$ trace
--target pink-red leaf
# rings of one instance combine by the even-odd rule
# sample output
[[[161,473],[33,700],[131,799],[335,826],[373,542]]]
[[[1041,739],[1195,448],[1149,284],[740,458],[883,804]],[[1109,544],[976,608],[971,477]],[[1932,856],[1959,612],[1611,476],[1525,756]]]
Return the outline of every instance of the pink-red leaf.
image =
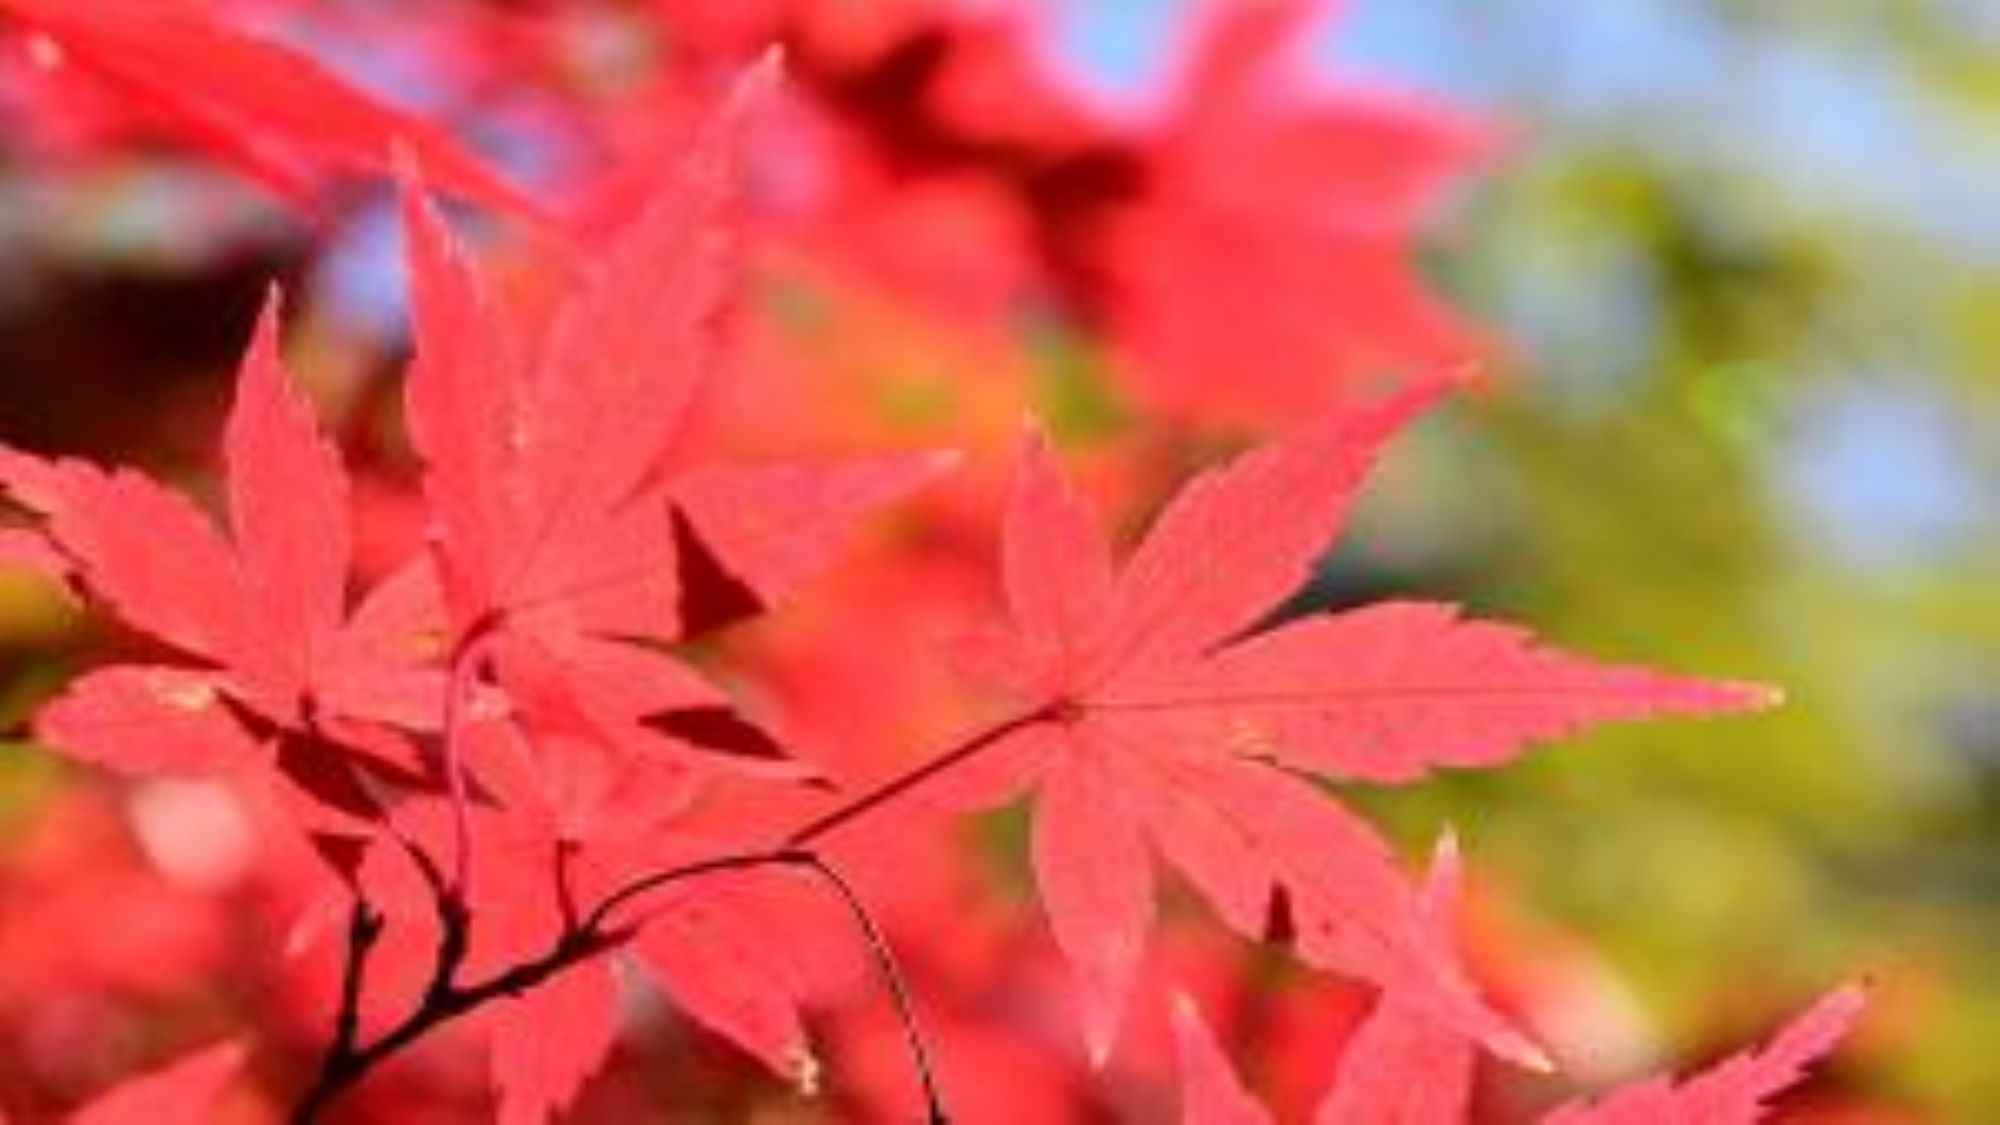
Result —
[[[1245,629],[1306,581],[1313,563],[1338,534],[1347,507],[1387,440],[1445,393],[1448,382],[1423,383],[1380,406],[1334,415],[1287,441],[1267,445],[1194,479],[1175,496],[1128,558],[1117,585],[1109,658],[1122,668],[1199,655]],[[1009,528],[1009,535],[1032,533],[1028,528]]]
[[[1026,770],[1069,753],[1094,759],[1098,806],[1122,793],[1157,851],[1188,876],[1234,929],[1259,937],[1275,895],[1284,894],[1299,925],[1299,950],[1309,961],[1371,980],[1395,997],[1509,1058],[1540,1066],[1540,1053],[1481,1001],[1376,834],[1273,763],[1337,777],[1406,780],[1438,765],[1491,765],[1517,754],[1529,741],[1610,719],[1748,708],[1770,701],[1757,689],[1680,680],[1634,669],[1604,668],[1534,647],[1520,631],[1459,622],[1447,610],[1398,606],[1256,628],[1307,577],[1383,443],[1448,386],[1436,381],[1410,389],[1379,406],[1338,415],[1199,477],[1171,501],[1115,576],[1101,531],[1045,450],[1031,443],[1009,508],[1002,567],[1012,620],[1007,636],[984,635],[975,649],[980,670],[1040,717],[988,756]],[[1064,950],[1081,969],[1093,1014],[1123,1001],[1112,965],[1129,964],[1126,928],[1093,936],[1095,903],[1086,896],[1051,893],[1063,870],[1040,848],[1038,870]],[[1043,789],[1069,773],[1043,768]],[[1146,848],[1118,847],[1139,863]]]
[[[1384,1125],[1459,1125],[1467,1119],[1477,1055],[1476,1044],[1451,1026],[1394,995],[1384,994],[1345,1047],[1333,1082],[1314,1114],[1317,1125],[1341,1125],[1348,1122],[1380,1122]],[[1420,905],[1426,922],[1448,940],[1458,899],[1461,869],[1455,841],[1448,835],[1438,848]]]
[[[425,494],[449,603],[462,624],[489,606],[501,604],[500,583],[513,564],[509,553],[527,534],[523,526],[528,518],[513,483],[513,435],[522,404],[525,373],[524,345],[512,320],[497,306],[482,277],[444,223],[406,156],[402,172],[402,203],[414,354],[405,385],[405,417],[413,444],[425,459]]]
[[[735,156],[746,117],[774,77],[769,64],[740,80],[736,92],[699,133],[672,180],[637,217],[581,259],[560,266],[575,274],[540,334],[521,340],[407,173],[405,205],[417,356],[406,390],[412,436],[426,463],[426,496],[436,517],[434,540],[457,627],[534,615],[543,633],[670,634],[674,624],[673,541],[666,490],[689,410],[714,367],[716,324],[736,275]]]
[[[224,440],[232,537],[225,539],[193,503],[139,475],[0,449],[0,492],[41,520],[41,531],[84,589],[132,625],[190,656],[194,667],[118,666],[81,678],[39,715],[37,734],[74,757],[128,772],[211,772],[246,763],[282,773],[310,797],[294,811],[308,823],[351,831],[379,808],[349,769],[352,765],[405,786],[426,780],[402,737],[355,720],[423,728],[435,721],[439,676],[424,665],[434,654],[435,584],[408,570],[392,576],[364,600],[361,615],[349,621],[346,609],[350,544],[346,470],[279,362],[275,293],[245,355]]]
[[[1347,779],[1403,783],[1438,767],[1485,767],[1509,760],[1529,741],[1559,737],[1601,722],[1669,715],[1699,715],[1768,705],[1776,696],[1760,686],[1672,677],[1639,667],[1598,664],[1544,647],[1518,627],[1463,620],[1453,606],[1392,601],[1345,613],[1306,618],[1228,647],[1211,660],[1162,677],[1142,696],[1106,699],[1103,709],[1174,710],[1249,755],[1265,755],[1299,769]]]
[[[218,24],[202,7],[163,0],[0,0],[0,8],[62,47],[64,55],[130,97],[135,111],[151,115],[262,180],[281,195],[309,202],[327,187],[333,172],[382,172],[388,168],[394,145],[413,147],[441,184],[465,198],[539,222],[547,221],[538,205],[438,127],[348,84],[299,51]]]
[[[1826,1055],[1847,1032],[1866,1002],[1865,989],[1850,985],[1824,997],[1782,1029],[1763,1049],[1741,1053],[1677,1084],[1666,1078],[1652,1078],[1615,1090],[1592,1101],[1566,1104],[1546,1118],[1546,1125],[1676,1125],[1692,1121],[1710,1125],[1749,1125],[1765,1119],[1771,1099],[1802,1080],[1808,1068]]]
[[[316,652],[327,644],[343,622],[351,546],[346,473],[339,453],[322,435],[315,415],[285,372],[278,354],[278,298],[274,289],[259,318],[238,376],[236,398],[226,429],[225,447],[233,538],[249,594],[258,610],[256,636],[280,640],[268,650],[272,666],[243,669],[265,677],[267,694],[276,699],[299,696],[315,681]],[[239,667],[266,650],[246,636]]]
[[[1214,905],[1226,923],[1248,938],[1263,938],[1273,899],[1282,892],[1289,908],[1299,954],[1312,964],[1364,979],[1508,1059],[1535,1069],[1547,1066],[1538,1048],[1483,1001],[1460,965],[1454,943],[1399,870],[1387,846],[1367,823],[1294,778],[1254,763],[1189,752],[1126,753],[1119,762],[1131,796],[1145,807],[1149,830],[1160,849]]]
[[[1046,765],[1034,822],[1034,868],[1056,940],[1078,974],[1086,1042],[1093,1059],[1101,1065],[1109,1056],[1127,995],[1142,958],[1153,907],[1152,858],[1140,825],[1104,762],[1085,746]]]
[[[601,959],[570,969],[499,1005],[492,1014],[492,1073],[500,1096],[500,1125],[541,1125],[573,1101],[585,1082],[607,1061],[618,1032],[617,983],[611,963]]]
[[[235,555],[204,514],[188,500],[127,469],[107,471],[80,461],[65,459],[47,461],[0,446],[0,489],[18,504],[43,518],[47,536],[76,567],[87,589],[132,626],[186,652],[221,663],[238,645],[249,624],[244,620],[246,588]]]
[[[227,709],[214,674],[172,667],[125,665],[96,670],[79,677],[39,711],[34,729],[38,738],[78,760],[131,774],[175,773],[210,774],[253,760],[254,744]]]
[[[638,957],[675,1004],[696,1022],[734,1043],[778,1074],[795,1081],[808,1077],[816,1064],[800,1010],[812,993],[811,972],[791,950],[802,950],[817,940],[802,933],[779,905],[770,875],[752,874],[708,881],[677,894],[661,895],[656,912],[633,945]]]
[[[1060,687],[1077,674],[1077,654],[1068,648],[1079,638],[1089,636],[1108,603],[1113,586],[1111,551],[1100,519],[1057,468],[1045,438],[1036,433],[1027,441],[1019,480],[1011,495],[1005,526],[1011,530],[1003,539],[1002,574],[1010,616],[1024,640],[1045,641],[1058,647],[1044,662],[1058,679],[1047,687]]]
[[[778,64],[772,56],[741,76],[726,101],[707,120],[667,182],[654,193],[647,207],[584,263],[585,277],[553,317],[530,388],[521,443],[544,504],[562,521],[568,506],[621,506],[645,485],[657,483],[698,392],[717,360],[719,320],[740,274],[739,151],[748,120],[778,79]]]

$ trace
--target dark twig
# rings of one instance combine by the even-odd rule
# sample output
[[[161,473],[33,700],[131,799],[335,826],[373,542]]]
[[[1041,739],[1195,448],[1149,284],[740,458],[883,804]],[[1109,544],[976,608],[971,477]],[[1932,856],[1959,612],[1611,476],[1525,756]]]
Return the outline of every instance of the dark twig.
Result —
[[[1039,723],[1055,719],[1060,710],[1055,705],[1022,714],[982,729],[916,767],[891,779],[792,831],[782,842],[788,847],[802,847],[815,841],[974,757],[1012,735]]]
[[[612,891],[587,911],[578,911],[570,884],[569,855],[559,846],[555,861],[556,891],[563,914],[562,932],[545,952],[468,986],[459,980],[470,943],[473,918],[463,893],[469,851],[463,838],[450,880],[422,849],[410,848],[434,894],[439,932],[431,979],[417,1008],[371,1043],[360,1042],[359,1014],[367,958],[384,925],[384,918],[365,902],[357,903],[350,925],[340,1013],[318,1077],[292,1114],[293,1125],[314,1125],[336,1097],[365,1078],[377,1065],[441,1026],[499,998],[520,995],[570,968],[625,943],[643,923],[614,924],[614,913],[654,890],[709,875],[777,865],[811,870],[835,892],[861,932],[894,1002],[924,1095],[928,1125],[948,1125],[949,1115],[908,986],[885,935],[844,875],[806,846],[970,759],[1021,730],[1058,717],[1059,708],[1045,707],[984,728],[929,760],[797,828],[774,849],[722,855],[646,874]]]
[[[440,1026],[502,997],[520,995],[565,970],[613,947],[623,938],[578,933],[562,937],[547,952],[470,986],[433,984],[418,1008],[400,1023],[370,1044],[350,1043],[345,1051],[330,1052],[318,1079],[292,1114],[293,1125],[309,1125],[318,1121],[334,1098],[366,1077],[376,1066]]]
[[[586,933],[623,933],[626,929],[609,927],[610,917],[618,908],[651,892],[669,885],[711,874],[749,870],[759,867],[798,864],[797,854],[789,849],[724,855],[651,873],[628,882],[601,900],[585,917],[580,930]]]
[[[580,929],[580,912],[574,888],[573,864],[578,848],[576,842],[566,839],[556,841],[552,858],[552,875],[563,932],[572,934]]]
[[[367,962],[384,926],[385,917],[364,898],[357,897],[350,914],[335,1031],[329,1047],[330,1056],[352,1052],[360,1033],[360,1005],[365,983]]]

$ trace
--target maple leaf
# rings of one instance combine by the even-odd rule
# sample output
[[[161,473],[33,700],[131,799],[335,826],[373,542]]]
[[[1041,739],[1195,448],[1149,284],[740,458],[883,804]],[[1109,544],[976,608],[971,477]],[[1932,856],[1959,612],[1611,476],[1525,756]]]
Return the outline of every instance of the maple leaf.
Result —
[[[203,7],[164,0],[0,0],[0,8],[61,49],[61,54],[127,94],[135,108],[177,129],[196,143],[233,162],[286,198],[308,203],[323,192],[333,171],[386,172],[397,144],[416,150],[441,184],[456,194],[548,227],[551,223],[540,206],[441,129],[353,87],[296,50],[219,25]]]
[[[1388,1125],[1457,1125],[1466,1119],[1477,1047],[1471,1040],[1396,996],[1384,993],[1344,1048],[1335,1078],[1314,1113],[1319,1125],[1366,1122]],[[1183,1093],[1183,1120],[1204,1125],[1267,1125],[1271,1114],[1245,1090],[1190,998],[1177,994],[1172,1015]],[[1451,926],[1461,880],[1461,865],[1455,840],[1448,835],[1438,847],[1418,905],[1426,924],[1445,936]]]
[[[1291,769],[1347,780],[1404,781],[1441,766],[1494,765],[1529,743],[1603,720],[1745,709],[1770,703],[1769,691],[1592,663],[1539,647],[1517,629],[1461,620],[1445,607],[1393,604],[1257,628],[1265,615],[1302,584],[1382,443],[1447,388],[1435,381],[1370,409],[1336,415],[1291,439],[1250,453],[1183,488],[1116,573],[1102,528],[1039,440],[1030,442],[1007,514],[1001,566],[1011,627],[974,638],[965,651],[974,671],[1022,696],[1029,710],[977,772],[1039,786],[1032,858],[1057,941],[1077,970],[1092,1051],[1108,1052],[1144,942],[1151,905],[1151,853],[1158,851],[1193,882],[1235,930],[1261,937],[1276,893],[1283,891],[1307,960],[1366,978],[1511,1057],[1534,1062],[1538,1054],[1483,1006],[1427,926],[1388,849],[1367,825],[1324,798]]]
[[[75,1112],[69,1119],[71,1125],[200,1125],[213,1119],[214,1108],[228,1082],[241,1070],[245,1052],[240,1043],[223,1042],[188,1054],[158,1068],[122,1082]]]
[[[630,224],[607,239],[600,258],[567,265],[581,274],[538,333],[525,333],[493,296],[408,173],[405,206],[416,356],[406,384],[407,417],[414,443],[425,460],[424,492],[433,517],[433,544],[458,630],[503,615],[511,627],[537,626],[544,633],[671,634],[673,599],[669,511],[660,490],[687,415],[716,360],[718,319],[736,274],[738,231],[735,156],[744,119],[774,76],[770,64],[747,75],[699,133],[671,180]]]
[[[1314,1113],[1318,1125],[1365,1121],[1396,1125],[1453,1125],[1466,1119],[1477,1056],[1476,1045],[1462,1034],[1394,995],[1383,994],[1344,1048],[1334,1080]],[[1453,928],[1462,880],[1462,866],[1455,838],[1448,833],[1436,848],[1423,891],[1421,909],[1429,926],[1446,935]]]
[[[277,349],[278,304],[275,293],[260,318],[242,365],[225,438],[230,534],[224,537],[191,502],[138,474],[67,459],[48,460],[0,446],[0,493],[39,518],[42,541],[89,594],[137,629],[189,658],[189,664],[121,665],[98,669],[75,681],[37,715],[38,736],[81,759],[129,772],[211,771],[254,760],[255,742],[276,741],[280,767],[322,798],[331,732],[352,720],[420,727],[431,720],[437,682],[421,665],[420,639],[431,600],[422,573],[404,572],[384,581],[350,613],[348,603],[350,537],[345,469],[282,368]],[[354,734],[355,753],[384,768],[417,769],[394,741]]]
[[[416,355],[406,388],[407,418],[424,467],[432,546],[453,635],[454,663],[470,671],[458,719],[446,722],[448,745],[537,846],[566,849],[579,869],[624,876],[695,858],[674,819],[686,809],[700,775],[686,751],[726,755],[734,766],[767,772],[783,765],[780,743],[731,709],[728,699],[659,646],[743,618],[791,592],[839,547],[858,518],[938,474],[949,460],[927,453],[818,465],[690,465],[686,423],[718,361],[718,324],[735,281],[739,238],[737,154],[746,120],[777,75],[770,60],[746,73],[705,123],[660,192],[594,254],[555,264],[555,303],[543,316],[517,318],[444,225],[409,166],[404,196]],[[685,1011],[786,1074],[808,1058],[799,1008],[807,975],[795,968],[799,927],[771,924],[774,896],[750,893],[741,880],[703,882],[699,895],[663,895],[629,948]],[[553,1031],[532,1003],[504,1012],[495,1032],[496,1075],[508,1113],[531,1118],[566,1099],[602,1058],[613,1031],[599,981],[577,987],[559,1013],[566,1043],[548,1045],[553,1062],[516,1076],[499,1060],[533,1057]],[[598,978],[609,969],[595,964],[574,970]]]
[[[1861,987],[1847,986],[1824,997],[1782,1029],[1763,1050],[1741,1053],[1678,1085],[1664,1078],[1645,1079],[1586,1101],[1567,1103],[1543,1118],[1544,1125],[1752,1125],[1764,1119],[1768,1100],[1800,1081],[1807,1066],[1827,1053],[1847,1030],[1867,999]],[[1319,1125],[1377,1121],[1394,1125],[1457,1125],[1468,1120],[1476,1044],[1460,1032],[1386,992],[1345,1046],[1334,1079],[1314,1113]],[[1183,1091],[1183,1119],[1199,1125],[1267,1125],[1271,1116],[1244,1088],[1191,1001],[1177,995],[1173,1015]],[[1446,927],[1458,895],[1460,864],[1455,845],[1448,836],[1439,848],[1424,890],[1422,909],[1432,926]]]
[[[1357,380],[1374,372],[1466,361],[1487,349],[1431,292],[1411,253],[1413,233],[1443,188],[1462,178],[1493,147],[1484,127],[1416,98],[1310,83],[1304,76],[1308,34],[1333,5],[1324,0],[1201,4],[1200,36],[1190,44],[1171,106],[1146,141],[1145,191],[1109,216],[1102,254],[1117,341],[1130,387],[1154,408],[1194,420],[1271,423],[1351,396]],[[1229,278],[1258,276],[1258,286],[1235,285]]]
[[[858,970],[855,955],[828,935],[838,933],[843,918],[794,873],[774,868],[745,868],[659,889],[618,913],[616,928],[630,935],[615,952],[575,962],[533,989],[479,1014],[489,1038],[492,1077],[506,1121],[538,1121],[562,1107],[609,1058],[619,1027],[617,959],[629,958],[690,1021],[725,1039],[791,1082],[805,1081],[817,1067],[801,1010],[811,1000],[849,987]],[[632,874],[677,868],[743,850],[742,844],[686,830],[657,831],[659,815],[643,798],[658,789],[642,777],[626,779],[635,793],[624,820],[598,822],[582,841],[557,836],[532,818],[482,805],[473,839],[481,875],[464,890],[467,909],[478,925],[465,962],[467,978],[487,976],[542,955],[577,922],[576,911],[630,884]],[[400,843],[378,838],[361,876],[367,898],[395,922],[385,932],[394,938],[374,955],[410,958],[419,979],[428,971],[435,890]],[[394,809],[401,837],[430,852],[443,846],[451,829],[449,808],[436,797],[416,797]],[[557,752],[590,753],[586,747],[562,746]],[[551,880],[552,859],[563,874]]]
[[[1741,1053],[1677,1086],[1665,1078],[1649,1079],[1610,1091],[1592,1102],[1570,1102],[1541,1119],[1545,1125],[1755,1125],[1767,1118],[1770,1099],[1802,1080],[1805,1068],[1827,1053],[1846,1031],[1866,1000],[1864,990],[1851,985],[1826,996],[1787,1025],[1764,1050]],[[1462,1036],[1385,997],[1348,1043],[1334,1083],[1314,1114],[1317,1123],[1378,1122],[1387,1125],[1459,1125],[1467,1120],[1473,1048]],[[1182,1085],[1183,1119],[1193,1125],[1268,1125],[1272,1116],[1245,1088],[1191,1001],[1180,995],[1173,1013]]]
[[[753,1056],[775,1074],[796,1085],[809,1085],[818,1065],[800,1010],[852,975],[852,969],[834,953],[826,936],[829,918],[811,911],[809,902],[784,873],[743,873],[659,900],[632,948],[641,965],[684,1013]]]
[[[1804,1079],[1806,1068],[1827,1054],[1846,1033],[1867,1001],[1866,990],[1851,984],[1825,996],[1794,1019],[1762,1049],[1743,1052],[1677,1084],[1666,1078],[1652,1078],[1619,1088],[1592,1100],[1567,1103],[1545,1118],[1545,1125],[1673,1125],[1684,1122],[1700,1122],[1706,1125],[1751,1125],[1766,1118],[1769,1100]]]
[[[433,548],[458,648],[494,635],[494,645],[528,644],[544,654],[529,663],[589,663],[596,682],[571,689],[597,698],[598,728],[627,743],[672,741],[737,758],[774,756],[774,744],[728,714],[719,695],[662,700],[654,679],[688,680],[657,652],[626,660],[605,648],[606,643],[672,641],[746,617],[787,594],[837,550],[858,517],[916,488],[951,463],[932,453],[816,465],[687,465],[686,422],[718,360],[718,323],[737,275],[739,233],[737,155],[747,120],[778,75],[774,56],[746,73],[707,121],[657,196],[594,257],[559,263],[563,287],[553,310],[531,329],[520,328],[407,172],[405,199],[416,355],[405,393],[413,441],[423,457]],[[629,702],[621,716],[605,711],[619,699]]]
[[[735,255],[733,159],[742,118],[770,76],[767,69],[747,78],[701,132],[669,186],[592,262],[566,264],[582,273],[538,334],[524,331],[494,297],[425,195],[412,157],[405,161],[404,209],[416,354],[406,384],[406,414],[413,442],[424,460],[430,541],[452,630],[452,716],[445,724],[447,767],[460,797],[466,732],[455,718],[481,671],[472,649],[510,648],[512,658],[490,662],[496,670],[548,667],[594,645],[596,636],[671,637],[677,613],[674,510],[664,490],[667,459],[714,355],[713,334]],[[616,664],[639,678],[608,687],[612,696],[657,698],[651,684],[670,669],[664,658]],[[533,689],[546,702],[577,689],[546,681]],[[615,731],[640,731],[644,710],[610,723]],[[622,767],[614,760],[597,774],[614,777]],[[573,802],[559,793],[547,803],[558,809]]]

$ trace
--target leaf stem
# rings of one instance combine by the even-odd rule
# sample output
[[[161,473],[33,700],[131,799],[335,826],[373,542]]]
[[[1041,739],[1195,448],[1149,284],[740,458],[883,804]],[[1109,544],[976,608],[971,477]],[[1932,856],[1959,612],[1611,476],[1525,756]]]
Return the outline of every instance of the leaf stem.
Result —
[[[798,863],[815,873],[833,889],[862,933],[895,1006],[909,1052],[913,1060],[925,1100],[927,1125],[948,1125],[949,1119],[942,1092],[906,980],[888,940],[852,886],[836,868],[810,851],[798,853]]]
[[[452,811],[453,847],[451,889],[462,894],[471,876],[472,852],[469,791],[461,737],[467,703],[479,677],[487,650],[503,619],[501,615],[490,612],[473,621],[453,648],[449,662],[443,709],[443,760]]]

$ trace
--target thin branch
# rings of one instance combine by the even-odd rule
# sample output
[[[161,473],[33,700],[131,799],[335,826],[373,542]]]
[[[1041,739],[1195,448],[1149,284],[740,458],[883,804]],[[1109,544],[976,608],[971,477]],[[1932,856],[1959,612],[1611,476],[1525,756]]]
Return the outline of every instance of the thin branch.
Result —
[[[470,909],[459,891],[449,887],[434,899],[439,932],[431,977],[426,987],[425,1002],[447,996],[456,989],[458,975],[469,952],[471,923]]]
[[[950,1119],[935,1068],[920,1025],[909,988],[888,939],[852,885],[834,865],[810,850],[788,847],[766,853],[748,853],[717,858],[659,872],[625,885],[602,902],[584,925],[587,932],[603,925],[616,908],[663,886],[702,875],[774,865],[808,869],[833,890],[863,936],[877,969],[890,993],[925,1100],[927,1125],[949,1125]]]
[[[336,1096],[365,1078],[377,1065],[440,1026],[501,997],[519,995],[567,969],[629,941],[641,924],[613,925],[614,913],[654,890],[707,875],[772,866],[808,868],[833,889],[863,935],[894,1002],[923,1092],[929,1125],[948,1125],[949,1115],[906,981],[885,935],[845,877],[806,846],[967,761],[1019,731],[1062,715],[1059,703],[1027,712],[977,731],[932,758],[795,829],[776,848],[713,857],[639,876],[609,893],[579,918],[570,888],[567,855],[558,850],[555,871],[564,924],[559,938],[543,953],[469,986],[457,981],[469,947],[473,919],[463,893],[470,849],[462,767],[456,745],[459,696],[473,670],[473,651],[488,630],[476,625],[454,656],[453,685],[448,694],[445,753],[458,815],[459,852],[454,880],[446,881],[421,848],[412,853],[433,889],[440,933],[431,978],[418,1008],[372,1043],[359,1043],[358,1014],[366,953],[379,935],[382,919],[370,909],[366,927],[359,906],[350,932],[349,967],[343,981],[342,1012],[318,1079],[293,1112],[293,1125],[312,1125]]]
[[[293,1125],[313,1125],[337,1096],[359,1082],[381,1063],[444,1024],[502,997],[520,995],[567,969],[614,947],[621,938],[577,933],[563,936],[545,953],[470,986],[450,985],[430,990],[418,1008],[374,1042],[363,1046],[352,1044],[344,1051],[330,1054],[318,1080],[292,1114]]]
[[[790,848],[770,851],[738,853],[716,857],[654,872],[627,882],[598,903],[584,918],[580,931],[584,933],[618,934],[628,932],[623,928],[609,928],[610,915],[620,907],[650,892],[672,884],[710,874],[747,870],[759,867],[798,864],[801,853]]]
[[[1045,706],[983,728],[918,766],[885,782],[794,830],[783,839],[783,847],[802,848],[974,757],[1013,734],[1042,722],[1053,721],[1061,712],[1060,704]]]
[[[905,978],[887,938],[852,886],[836,868],[814,853],[799,852],[796,860],[798,864],[814,872],[833,888],[862,932],[898,1013],[904,1036],[919,1078],[926,1104],[927,1125],[948,1125],[950,1119],[945,1107],[945,1101]]]
[[[355,1051],[360,1035],[360,1011],[369,957],[383,930],[386,918],[364,898],[357,895],[350,913],[342,971],[339,1004],[336,1014],[334,1032],[323,1056],[320,1071],[314,1085],[302,1101],[296,1120],[310,1121],[340,1088],[338,1074]]]
[[[350,916],[335,1032],[329,1051],[335,1054],[351,1051],[360,1034],[360,1005],[365,983],[367,962],[385,924],[385,917],[364,898],[356,897]]]

